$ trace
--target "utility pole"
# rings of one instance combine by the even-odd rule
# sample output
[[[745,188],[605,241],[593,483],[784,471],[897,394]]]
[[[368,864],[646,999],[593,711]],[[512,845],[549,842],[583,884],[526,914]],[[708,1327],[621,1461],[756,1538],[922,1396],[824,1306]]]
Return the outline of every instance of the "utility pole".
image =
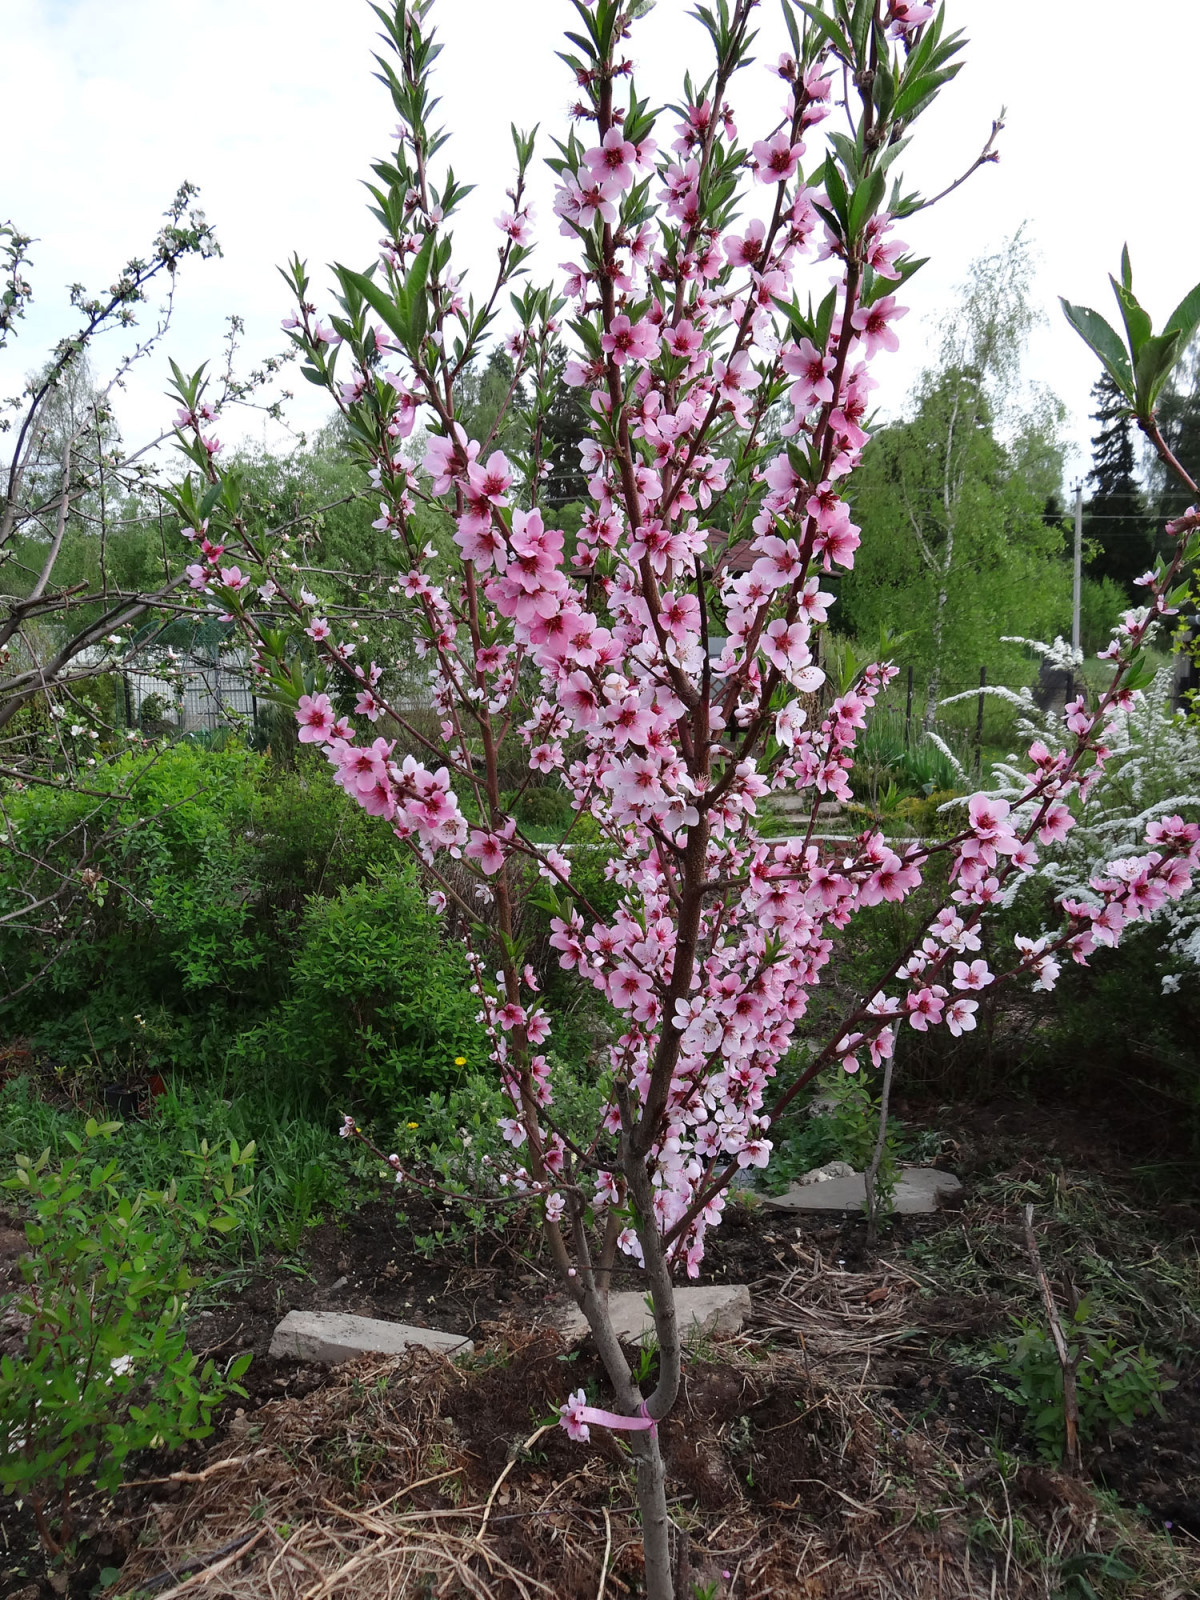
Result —
[[[1081,481],[1076,484],[1075,499],[1075,513],[1073,573],[1072,628],[1071,640],[1073,649],[1078,653],[1081,647],[1080,634],[1081,590],[1082,529],[1083,521],[1083,485]]]

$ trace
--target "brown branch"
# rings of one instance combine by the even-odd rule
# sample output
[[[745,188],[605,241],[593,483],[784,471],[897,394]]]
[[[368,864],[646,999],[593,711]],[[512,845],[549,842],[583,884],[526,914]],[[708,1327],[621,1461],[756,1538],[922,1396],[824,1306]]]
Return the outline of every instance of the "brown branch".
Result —
[[[1033,1205],[1027,1203],[1024,1214],[1025,1242],[1040,1289],[1050,1332],[1062,1372],[1065,1437],[1064,1461],[1068,1470],[1077,1475],[1081,1469],[1078,1400],[1076,1382],[1077,1357],[1070,1353],[1050,1286],[1042,1263],[1033,1227]]]

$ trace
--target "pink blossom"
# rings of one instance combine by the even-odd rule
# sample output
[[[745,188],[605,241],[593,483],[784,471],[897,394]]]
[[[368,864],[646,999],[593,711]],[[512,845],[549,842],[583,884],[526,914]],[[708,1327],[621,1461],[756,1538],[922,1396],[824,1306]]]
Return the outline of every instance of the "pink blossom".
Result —
[[[528,246],[532,241],[531,224],[533,217],[532,207],[516,213],[505,211],[495,219],[495,225],[518,246]]]
[[[735,267],[756,267],[762,261],[765,245],[765,223],[759,219],[755,219],[749,225],[744,235],[728,235],[723,242],[723,249],[731,265]]]
[[[1048,809],[1038,828],[1038,838],[1044,845],[1060,842],[1074,825],[1074,819],[1068,807],[1061,802],[1054,802]]]
[[[484,830],[472,829],[465,853],[467,857],[478,861],[483,872],[489,876],[497,872],[504,863],[506,856],[504,842],[497,834]]]
[[[573,1441],[588,1442],[590,1438],[590,1429],[583,1417],[584,1410],[588,1409],[585,1391],[581,1388],[569,1395],[567,1402],[559,1407],[561,1425]]]
[[[953,987],[958,990],[979,991],[993,982],[994,978],[985,959],[978,959],[969,964],[962,961],[955,962],[953,968]]]
[[[818,403],[831,404],[834,397],[833,385],[830,377],[835,365],[834,357],[819,352],[808,339],[804,338],[796,345],[788,345],[782,353],[781,361],[785,371],[798,379],[789,392],[789,397],[797,411],[806,412]]]
[[[689,361],[699,352],[703,345],[703,336],[688,319],[684,319],[678,325],[664,330],[662,341],[672,355]]]
[[[467,474],[471,490],[474,496],[495,506],[505,506],[507,502],[507,492],[512,482],[512,469],[502,451],[497,450],[492,452],[485,466],[474,461],[469,465]]]
[[[958,1037],[964,1032],[974,1030],[976,1026],[976,1018],[977,1002],[960,997],[954,999],[945,1011],[943,1019],[953,1036]]]
[[[323,694],[312,696],[305,694],[300,697],[296,714],[299,725],[299,741],[305,743],[324,743],[330,736],[334,721],[332,704],[327,695]]]
[[[867,358],[872,358],[880,348],[892,351],[899,349],[899,339],[889,324],[908,314],[908,308],[896,305],[894,296],[887,296],[875,302],[870,307],[860,308],[851,315],[851,325],[865,338]]]
[[[924,987],[915,993],[911,992],[905,996],[905,1005],[911,1026],[918,1031],[926,1032],[930,1023],[938,1024],[941,1020],[946,991],[938,985]]]
[[[638,153],[633,144],[625,139],[620,127],[613,127],[605,136],[600,146],[585,151],[585,160],[592,173],[613,183],[621,190],[629,189],[634,181],[633,165],[638,161]]]
[[[610,331],[601,336],[601,346],[611,357],[616,365],[621,366],[629,359],[651,361],[658,355],[659,343],[657,331],[646,318],[633,325],[627,315],[621,314],[613,318]]]
[[[894,33],[907,35],[919,27],[934,14],[934,6],[926,3],[916,3],[916,0],[889,0],[888,21]]]
[[[760,182],[774,183],[787,181],[793,176],[804,153],[804,145],[800,143],[792,144],[786,130],[781,130],[769,141],[758,141],[753,146],[753,152],[757,165],[757,177]]]

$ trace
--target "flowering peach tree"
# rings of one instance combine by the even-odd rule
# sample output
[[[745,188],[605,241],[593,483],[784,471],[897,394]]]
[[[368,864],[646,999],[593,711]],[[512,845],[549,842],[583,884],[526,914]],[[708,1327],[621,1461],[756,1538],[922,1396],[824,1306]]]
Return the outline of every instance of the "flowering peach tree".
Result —
[[[586,1316],[615,1396],[613,1412],[567,1398],[562,1423],[578,1439],[596,1424],[627,1429],[637,1466],[649,1594],[673,1593],[663,1466],[656,1429],[680,1391],[681,1347],[672,1283],[697,1272],[735,1176],[770,1161],[773,1121],[817,1072],[886,1062],[908,1029],[973,1030],[980,991],[1005,979],[1051,988],[1065,958],[1079,962],[1187,884],[1200,856],[1199,830],[1174,816],[1155,817],[1141,853],[1117,863],[1062,907],[1062,926],[1021,938],[996,971],[980,953],[982,917],[1063,836],[1106,760],[1105,729],[1144,682],[1140,653],[1197,544],[1194,513],[1114,642],[1109,691],[1068,708],[1064,745],[1032,744],[1020,793],[971,797],[964,827],[951,841],[892,843],[873,827],[832,847],[814,836],[819,803],[851,799],[855,744],[895,668],[873,662],[836,694],[825,692],[819,640],[860,539],[852,502],[877,360],[896,347],[902,285],[918,265],[901,236],[926,202],[902,191],[896,169],[915,122],[957,68],[961,42],[931,5],[869,0],[783,5],[792,45],[768,78],[764,125],[742,134],[730,103],[730,82],[748,63],[758,0],[719,0],[695,10],[712,50],[703,81],[687,77],[679,105],[657,113],[637,93],[629,47],[644,0],[578,0],[564,55],[578,95],[568,132],[553,145],[554,222],[564,261],[557,289],[524,284],[535,229],[527,188],[535,140],[513,129],[516,175],[499,216],[498,272],[479,300],[456,266],[452,222],[465,193],[430,122],[435,41],[424,0],[383,6],[380,72],[399,114],[395,149],[373,168],[381,253],[364,271],[338,266],[336,305],[318,312],[301,262],[288,269],[297,305],[287,324],[311,380],[332,395],[372,486],[398,559],[387,607],[330,615],[300,582],[286,542],[255,535],[207,439],[202,377],[180,382],[179,442],[195,468],[173,496],[195,556],[187,570],[196,595],[244,630],[261,687],[294,707],[301,741],[324,751],[333,780],[418,856],[439,912],[452,904],[466,926],[480,1012],[511,1107],[492,1198],[533,1204],[563,1286]],[[568,1138],[556,1117],[546,1054],[554,1023],[515,931],[522,898],[546,902],[558,961],[604,997],[613,1022],[603,1073],[604,1113],[588,1141]],[[863,909],[906,898],[927,879],[947,883],[943,902],[916,941],[822,1040],[784,1095],[771,1090],[841,933]],[[509,313],[510,408],[522,421],[520,452],[467,432],[460,415],[463,374]],[[588,503],[569,535],[546,501],[552,406],[565,385],[579,394]],[[608,1317],[608,1284],[619,1260],[640,1269],[652,1299],[660,1362],[651,1392],[643,1395]],[[565,789],[576,820],[554,847],[530,837],[503,796],[513,767]],[[583,817],[607,844],[618,907],[603,915],[572,880],[573,833]],[[412,626],[420,692],[398,692],[396,664],[371,660],[369,616]],[[808,820],[793,838],[762,837],[759,806],[782,791],[804,796]],[[1130,406],[1152,431],[1154,394],[1130,389]]]

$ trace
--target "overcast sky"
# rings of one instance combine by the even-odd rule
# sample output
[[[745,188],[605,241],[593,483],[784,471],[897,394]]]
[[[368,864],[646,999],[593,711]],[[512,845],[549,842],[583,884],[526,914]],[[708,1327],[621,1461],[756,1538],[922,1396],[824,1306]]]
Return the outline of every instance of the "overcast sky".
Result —
[[[281,347],[280,322],[291,306],[276,268],[295,250],[309,260],[319,292],[326,261],[365,266],[379,233],[362,202],[370,158],[388,150],[395,119],[386,91],[370,76],[374,15],[353,0],[0,0],[0,95],[6,131],[0,173],[0,214],[33,236],[35,302],[14,348],[0,356],[0,394],[9,392],[71,325],[66,285],[103,289],[126,258],[145,249],[181,179],[197,183],[225,252],[222,261],[188,263],[181,276],[168,347],[132,381],[118,408],[130,444],[163,426],[166,354],[188,367],[218,355],[226,316],[243,316],[252,360]],[[1195,196],[1194,67],[1200,55],[1200,7],[1192,0],[1042,0],[1036,5],[948,0],[949,23],[967,30],[966,67],[919,126],[904,174],[910,186],[933,194],[973,160],[1002,106],[1008,109],[999,165],[985,168],[936,209],[905,222],[902,236],[931,262],[906,288],[901,352],[878,363],[883,407],[895,415],[936,341],[939,313],[973,257],[999,245],[1024,222],[1039,253],[1037,296],[1047,320],[1032,342],[1027,374],[1050,385],[1070,410],[1069,434],[1085,449],[1094,361],[1061,320],[1057,294],[1109,311],[1107,278],[1128,239],[1137,289],[1159,324],[1200,274]],[[444,46],[437,79],[455,172],[478,185],[457,228],[457,244],[479,290],[499,239],[492,224],[512,172],[508,122],[559,132],[573,87],[554,50],[573,13],[565,0],[441,0],[434,11]],[[690,0],[660,0],[635,39],[639,90],[656,102],[678,97],[684,66],[707,71],[702,32],[687,16]],[[742,136],[757,137],[777,119],[782,85],[765,71],[782,46],[778,6],[763,0],[758,64],[742,75],[737,99]],[[551,224],[535,270],[548,275],[571,251]],[[310,389],[291,408],[299,426],[320,424],[322,397]],[[536,195],[543,223],[550,213],[550,175],[540,168]],[[229,440],[258,426],[250,419],[221,429]],[[820,266],[811,281],[823,293],[828,267]],[[1067,474],[1087,467],[1078,453]]]

